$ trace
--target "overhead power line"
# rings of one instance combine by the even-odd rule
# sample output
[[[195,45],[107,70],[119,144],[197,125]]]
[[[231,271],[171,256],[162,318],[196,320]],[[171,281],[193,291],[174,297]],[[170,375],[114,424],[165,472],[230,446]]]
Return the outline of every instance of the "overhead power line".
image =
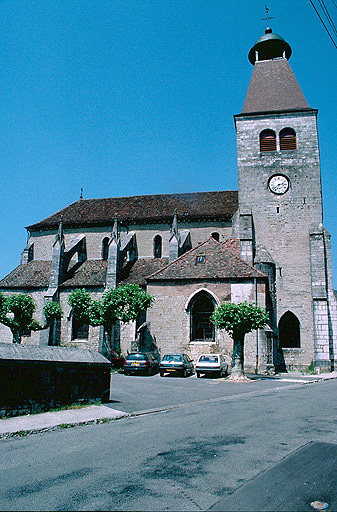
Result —
[[[319,2],[323,11],[327,18],[333,31],[337,37],[337,32],[336,27],[331,17],[325,4],[324,0],[319,0]]]
[[[336,49],[337,49],[337,45],[334,39],[326,25],[318,11],[312,0],[309,0],[311,4],[319,18],[328,34],[332,42]],[[333,27],[335,27],[334,25],[333,23]]]

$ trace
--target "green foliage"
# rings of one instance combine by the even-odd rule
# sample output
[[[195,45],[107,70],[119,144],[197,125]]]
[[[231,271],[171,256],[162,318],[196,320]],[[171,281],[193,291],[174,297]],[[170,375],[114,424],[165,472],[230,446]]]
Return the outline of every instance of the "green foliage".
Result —
[[[43,312],[46,320],[47,325],[50,325],[53,320],[57,319],[61,319],[63,315],[63,312],[61,306],[58,302],[54,302],[50,301],[51,302],[47,302],[43,308]]]
[[[125,323],[136,320],[136,319],[141,311],[145,311],[152,305],[154,300],[152,296],[143,290],[140,286],[132,283],[116,287],[118,288],[108,290],[104,293],[102,303],[102,309],[103,321],[105,325],[110,325],[118,319]]]
[[[6,318],[6,315],[8,311],[8,307],[7,300],[3,293],[1,291],[0,293],[0,319],[2,319]]]
[[[93,300],[89,308],[89,312],[90,322],[91,325],[96,326],[102,325],[103,321],[102,314],[102,304],[100,300]]]
[[[94,326],[103,325],[110,328],[118,319],[124,323],[136,320],[140,312],[148,309],[153,303],[154,298],[137,285],[133,284],[126,284],[113,289],[107,289],[103,295],[102,301],[98,300],[92,300],[89,292],[84,289],[78,289],[73,291],[68,298],[68,303],[72,308],[73,314],[80,323],[85,324],[89,324]]]
[[[84,289],[76,289],[69,295],[68,302],[72,309],[73,314],[80,324],[90,324],[90,309],[92,305],[92,300],[88,291]]]
[[[15,319],[20,325],[24,325],[27,327],[31,321],[36,308],[35,304],[33,300],[29,295],[23,294],[15,294],[7,297],[7,301],[8,311],[13,313]]]
[[[226,330],[233,339],[245,337],[243,336],[252,331],[263,327],[268,323],[269,319],[268,314],[266,310],[254,304],[244,302],[236,304],[227,302],[221,305],[215,310],[211,318],[211,320],[217,328]]]
[[[6,297],[0,292],[0,322],[11,329],[13,336],[13,341],[20,342],[23,332],[27,329],[34,330],[34,331],[42,329],[42,327],[33,317],[36,307],[33,299],[29,295],[23,294],[16,294]]]

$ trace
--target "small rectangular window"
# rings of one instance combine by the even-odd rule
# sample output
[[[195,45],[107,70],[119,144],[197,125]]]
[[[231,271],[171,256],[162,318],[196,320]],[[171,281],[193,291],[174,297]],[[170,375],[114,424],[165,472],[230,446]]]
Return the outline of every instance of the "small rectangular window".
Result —
[[[204,255],[200,255],[196,257],[196,264],[200,264],[205,263],[205,261],[206,257]]]

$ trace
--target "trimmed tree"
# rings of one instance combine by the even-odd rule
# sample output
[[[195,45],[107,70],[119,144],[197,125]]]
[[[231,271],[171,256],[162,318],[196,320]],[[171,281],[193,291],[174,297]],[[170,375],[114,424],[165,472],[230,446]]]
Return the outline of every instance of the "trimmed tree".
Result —
[[[60,335],[61,337],[60,329],[60,325],[59,321],[63,318],[63,312],[60,303],[52,301],[48,301],[43,308],[43,312],[45,319],[45,324],[44,328],[49,328],[49,334],[48,345],[60,345]]]
[[[13,343],[21,343],[22,336],[27,329],[35,331],[40,330],[43,328],[33,317],[36,307],[33,299],[29,295],[23,294],[17,294],[6,297],[0,292],[0,322],[11,330],[13,337]]]
[[[59,320],[63,317],[63,312],[61,306],[58,302],[54,302],[50,301],[51,302],[47,302],[43,308],[43,311],[46,323],[45,327],[47,327],[51,325],[54,320]]]
[[[152,296],[145,291],[138,285],[130,283],[125,285],[118,286],[114,289],[109,289],[105,291],[101,300],[92,300],[89,292],[84,289],[78,289],[73,291],[70,295],[68,301],[73,310],[73,314],[79,323],[95,326],[104,326],[105,334],[105,343],[107,351],[111,351],[111,335],[112,329],[117,320],[126,323],[136,320],[141,311],[145,311],[151,306],[154,300]]]
[[[211,316],[211,320],[217,328],[225,330],[233,340],[232,369],[231,376],[234,380],[244,375],[244,341],[245,335],[252,331],[263,327],[269,322],[268,312],[264,309],[254,304],[243,302],[241,303],[224,303],[217,308]]]

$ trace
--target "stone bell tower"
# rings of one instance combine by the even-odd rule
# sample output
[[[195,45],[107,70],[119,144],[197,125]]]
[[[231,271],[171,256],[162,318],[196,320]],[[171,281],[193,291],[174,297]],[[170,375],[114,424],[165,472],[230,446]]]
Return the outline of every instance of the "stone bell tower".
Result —
[[[240,235],[241,256],[269,275],[270,305],[271,326],[274,333],[274,364],[279,367],[308,367],[313,360],[315,367],[330,369],[334,357],[333,334],[335,319],[335,299],[332,287],[330,255],[330,237],[322,224],[322,204],[319,149],[317,131],[317,110],[309,107],[288,62],[292,52],[290,45],[281,37],[267,28],[264,35],[258,39],[249,52],[249,60],[254,67],[242,112],[234,117],[237,134]]]

